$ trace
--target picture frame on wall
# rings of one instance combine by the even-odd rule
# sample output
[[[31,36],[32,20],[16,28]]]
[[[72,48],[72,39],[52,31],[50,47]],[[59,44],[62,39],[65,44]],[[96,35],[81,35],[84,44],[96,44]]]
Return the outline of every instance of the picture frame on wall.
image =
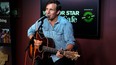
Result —
[[[6,45],[11,43],[11,35],[10,31],[11,33],[10,22],[10,2],[8,1],[1,1],[0,4],[0,45],[5,44],[6,44]]]

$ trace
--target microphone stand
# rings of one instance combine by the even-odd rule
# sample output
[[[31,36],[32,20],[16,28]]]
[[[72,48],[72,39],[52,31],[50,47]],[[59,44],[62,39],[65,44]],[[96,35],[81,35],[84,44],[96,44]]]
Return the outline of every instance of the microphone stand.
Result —
[[[29,47],[32,43],[32,47],[34,47],[34,37],[31,38],[33,39],[30,39],[29,43],[26,49],[25,50],[25,51],[28,50]],[[41,17],[38,21],[38,22],[42,21],[40,27],[39,25],[38,32],[40,28],[41,30],[42,28],[43,20],[48,17],[46,16]],[[35,35],[34,34],[34,36],[35,36]]]
[[[36,36],[36,32],[37,32],[36,30],[34,37],[31,38],[28,45],[25,50],[26,54],[25,55],[25,60],[24,65],[26,65],[26,63],[27,51],[30,45],[32,44],[32,57],[33,57],[32,61],[32,65],[34,65],[34,61],[35,57],[34,52],[34,40]],[[43,21],[46,17],[47,19],[47,16],[45,16],[41,17],[38,21],[38,22],[42,21],[40,27],[39,25],[38,31],[39,33],[39,28],[42,32],[42,27]]]
[[[34,45],[34,37],[31,38],[33,39],[30,39],[29,43],[25,50],[26,52],[31,44],[32,44],[33,47]]]
[[[27,56],[27,52],[30,45],[32,44],[32,48],[33,46],[32,51],[33,51],[32,54],[34,55],[34,37],[31,38],[33,39],[30,39],[29,43],[25,50],[25,56],[24,65],[26,65]],[[35,56],[33,56],[33,57],[34,57]]]

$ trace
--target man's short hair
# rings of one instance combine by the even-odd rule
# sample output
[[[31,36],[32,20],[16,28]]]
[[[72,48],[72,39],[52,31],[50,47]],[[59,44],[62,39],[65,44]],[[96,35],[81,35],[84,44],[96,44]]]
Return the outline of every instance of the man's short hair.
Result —
[[[61,6],[60,2],[57,0],[49,0],[46,4],[46,6],[49,4],[53,3],[57,5],[56,10],[58,10],[56,11],[61,10],[62,7]]]

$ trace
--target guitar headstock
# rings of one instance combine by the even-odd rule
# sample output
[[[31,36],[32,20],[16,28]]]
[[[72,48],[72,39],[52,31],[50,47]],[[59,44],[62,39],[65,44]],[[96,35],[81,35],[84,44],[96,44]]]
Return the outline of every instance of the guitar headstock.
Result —
[[[73,60],[77,60],[79,56],[80,57],[81,56],[77,53],[79,52],[69,51],[64,51],[64,55],[63,53],[64,56]]]

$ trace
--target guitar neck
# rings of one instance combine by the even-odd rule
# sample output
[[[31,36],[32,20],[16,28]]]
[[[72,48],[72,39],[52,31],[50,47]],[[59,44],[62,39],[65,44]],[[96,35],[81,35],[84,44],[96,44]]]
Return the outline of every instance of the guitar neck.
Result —
[[[77,53],[79,52],[76,52],[66,51],[60,50],[62,51],[58,51],[65,56],[65,57],[70,58],[73,60],[75,60],[79,57],[81,56]],[[42,50],[45,52],[49,52],[55,54],[56,54],[58,50],[57,49],[45,46],[42,46]]]
[[[44,52],[49,52],[55,54],[56,54],[58,50],[57,49],[45,46],[42,47],[42,48]],[[65,51],[61,50],[60,53],[63,54],[64,52]]]

